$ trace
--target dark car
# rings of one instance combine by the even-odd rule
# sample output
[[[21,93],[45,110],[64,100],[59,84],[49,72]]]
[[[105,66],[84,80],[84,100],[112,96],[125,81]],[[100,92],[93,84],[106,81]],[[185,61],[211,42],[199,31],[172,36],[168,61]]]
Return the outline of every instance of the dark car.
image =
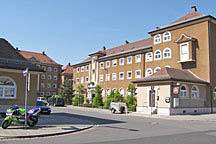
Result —
[[[49,98],[48,101],[49,104],[55,106],[64,106],[65,104],[64,98],[60,97],[51,97],[53,98]]]
[[[36,107],[41,109],[41,112],[40,113],[46,114],[50,114],[51,112],[51,108],[46,105],[43,101],[38,101],[37,100]]]

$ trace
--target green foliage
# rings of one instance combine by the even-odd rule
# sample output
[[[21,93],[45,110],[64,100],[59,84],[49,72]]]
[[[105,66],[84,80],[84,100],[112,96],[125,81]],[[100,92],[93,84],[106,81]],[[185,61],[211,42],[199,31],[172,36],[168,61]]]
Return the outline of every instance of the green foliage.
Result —
[[[108,99],[104,101],[104,107],[105,109],[109,109],[110,105],[111,101],[112,103],[111,99]]]
[[[131,83],[128,85],[128,90],[127,90],[130,94],[129,95],[133,97],[135,96],[136,89],[135,84]]]
[[[90,103],[88,98],[87,100],[86,98],[86,104],[89,104]]]
[[[130,83],[128,86],[128,92],[131,94],[127,96],[126,103],[129,111],[136,111],[137,101],[136,96],[135,98],[135,93],[136,89],[135,84]]]
[[[76,92],[77,90],[77,93],[73,99],[72,104],[76,106],[78,105],[82,105],[84,102],[84,94],[83,96],[84,90],[84,86],[82,85],[80,85],[78,86]]]
[[[95,88],[95,97],[93,99],[93,104],[92,102],[93,106],[98,107],[103,106],[102,90],[101,86],[97,85]]]
[[[112,102],[123,102],[123,98],[119,92],[120,91],[116,90],[114,96],[114,101]]]
[[[110,95],[108,95],[107,100],[105,100],[104,104],[104,108],[108,109],[110,107],[110,103],[113,102],[124,102],[125,101],[123,97],[121,95],[118,90],[114,92],[113,89],[110,93]]]
[[[64,82],[61,87],[58,91],[59,95],[54,96],[57,97],[63,97],[64,98],[66,103],[69,104],[73,103],[72,102],[73,90],[72,85],[72,81],[71,80],[68,80],[64,81]]]

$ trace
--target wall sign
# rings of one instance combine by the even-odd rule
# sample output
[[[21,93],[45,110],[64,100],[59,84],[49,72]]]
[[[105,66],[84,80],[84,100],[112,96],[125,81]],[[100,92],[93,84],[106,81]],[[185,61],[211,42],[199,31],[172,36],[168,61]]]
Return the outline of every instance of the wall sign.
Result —
[[[178,94],[179,92],[179,87],[174,87],[173,90],[173,94]]]
[[[170,103],[170,97],[166,97],[165,100],[166,103]]]

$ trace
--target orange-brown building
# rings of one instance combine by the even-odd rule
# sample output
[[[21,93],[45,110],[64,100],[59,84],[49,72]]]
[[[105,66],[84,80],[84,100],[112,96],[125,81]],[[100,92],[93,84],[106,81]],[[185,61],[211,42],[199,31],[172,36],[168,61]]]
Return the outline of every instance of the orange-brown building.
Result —
[[[35,64],[41,68],[46,72],[40,75],[39,84],[39,91],[38,96],[45,97],[47,97],[55,95],[58,93],[58,88],[60,87],[61,83],[61,67],[63,66],[57,63],[48,56],[44,53],[46,52],[39,53],[26,51],[22,51],[17,49],[21,55],[27,59],[31,62]]]
[[[62,83],[63,85],[64,81],[69,80],[71,80],[73,84],[73,68],[70,64],[69,62],[68,65],[64,66],[62,69]]]
[[[87,91],[87,98],[91,101],[94,96],[94,89],[96,85],[101,85],[103,89],[103,96],[106,97],[105,90],[107,94],[113,89],[119,90],[122,95],[124,96],[128,95],[127,91],[127,87],[130,82],[133,82],[137,84],[137,102],[138,100],[137,111],[149,114],[154,113],[172,115],[170,114],[197,113],[206,113],[216,111],[216,77],[215,73],[216,69],[216,19],[209,15],[205,16],[197,12],[196,6],[193,6],[188,14],[161,28],[157,27],[154,31],[149,32],[150,38],[134,42],[130,42],[126,41],[124,45],[108,49],[104,47],[101,51],[88,55],[91,57],[80,63],[73,65],[74,69],[74,85],[75,89],[79,84],[84,84]]]

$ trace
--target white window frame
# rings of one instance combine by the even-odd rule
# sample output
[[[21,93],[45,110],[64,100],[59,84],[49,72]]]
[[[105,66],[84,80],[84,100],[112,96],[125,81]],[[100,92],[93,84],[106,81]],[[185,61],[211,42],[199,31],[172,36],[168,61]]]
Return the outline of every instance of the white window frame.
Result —
[[[145,54],[145,58],[146,62],[149,62],[153,60],[153,53],[151,52],[149,52]]]
[[[76,70],[78,74],[80,71],[80,67],[77,67]]]
[[[181,99],[188,98],[188,91],[189,93],[188,88],[186,85],[181,85],[180,89],[180,97]],[[186,92],[186,96],[182,96],[182,92]],[[185,90],[181,90],[181,89],[183,86],[187,89]]]
[[[76,78],[76,84],[79,84],[79,78]]]
[[[41,77],[41,79],[45,80],[44,79],[46,78],[44,74],[42,74]]]
[[[158,71],[162,69],[159,67],[157,67],[154,69],[154,73],[158,72],[157,71],[158,69]]]
[[[119,65],[124,65],[124,58],[120,58],[119,61]],[[123,60],[123,64],[122,61],[121,60]]]
[[[156,61],[157,60],[161,60],[162,58],[161,51],[160,50],[156,50],[154,53],[154,60]],[[160,55],[160,58],[157,58],[157,56],[159,56]],[[160,54],[156,54],[158,52],[160,52]]]
[[[103,82],[103,79],[104,75],[102,74],[100,74],[99,78],[100,82]]]
[[[110,61],[106,61],[106,68],[109,68],[110,66]]]
[[[119,72],[119,80],[124,80],[124,72]],[[123,78],[121,78],[121,74],[123,74]]]
[[[80,83],[84,83],[84,77],[80,77]]]
[[[163,35],[163,42],[166,42],[171,41],[171,34],[168,30],[167,32],[164,32]],[[168,34],[168,35],[165,34],[169,33]],[[167,38],[166,40],[164,39]]]
[[[46,92],[48,93],[45,95],[50,96],[50,92]]]
[[[172,57],[171,53],[172,55],[172,53],[170,48],[165,48],[163,51],[163,59],[168,59]],[[168,54],[168,52],[167,52],[164,51],[169,50],[169,55],[170,56],[165,56],[166,52]]]
[[[100,69],[104,69],[104,62],[100,62]]]
[[[81,72],[84,72],[85,67],[83,65],[81,68]]]
[[[133,59],[132,58],[134,57],[130,56],[128,57],[127,58],[127,64],[132,64]],[[131,62],[128,60],[131,59]]]
[[[180,46],[180,61],[188,61],[190,56],[189,43],[190,42],[184,42],[186,43],[181,43]],[[182,48],[183,45],[187,45],[188,51],[188,58],[187,59],[183,59]]]
[[[57,88],[57,84],[53,84],[53,88],[57,89],[55,88]]]
[[[86,65],[86,71],[89,71],[89,65]]]
[[[53,96],[57,95],[56,94],[56,92],[53,92]]]
[[[151,68],[147,68],[146,71],[146,75],[145,73],[146,77],[152,75],[153,73],[152,69]],[[151,71],[151,74],[148,73],[148,71]]]
[[[141,54],[139,54],[135,56],[135,63],[140,63],[141,61]]]
[[[89,76],[85,77],[85,83],[88,83],[89,81],[89,77],[87,77]]]
[[[161,34],[158,34],[154,36],[154,44],[158,44],[161,43]]]
[[[48,75],[48,80],[51,80],[52,78],[52,76],[50,75]]]
[[[124,88],[120,88],[119,91],[120,95],[123,96],[124,96]],[[121,90],[122,90],[122,91],[121,92]]]
[[[57,80],[57,76],[54,76],[53,79],[56,80]]]
[[[171,68],[171,66],[169,65],[167,65],[164,67]]]
[[[46,70],[46,66],[42,66],[42,68],[45,72]]]
[[[117,90],[118,89],[114,88],[111,90],[115,93]]]
[[[197,86],[193,85],[191,88],[191,98],[194,99],[198,99],[200,97],[199,88]],[[193,88],[196,88],[197,91],[194,91]],[[196,93],[196,97],[192,96]]]
[[[52,67],[48,67],[48,72],[51,72],[52,71]]]
[[[0,87],[2,90],[2,97],[1,95],[0,99],[16,99],[17,90],[17,86],[14,80],[11,78],[7,76],[0,76],[0,79],[9,79],[13,84],[13,86],[7,85],[0,85]],[[14,89],[13,92],[14,90],[13,94],[14,96],[13,97],[9,97],[5,96],[6,89]]]
[[[136,70],[135,73],[135,78],[141,78],[141,70]],[[137,75],[137,72],[140,72],[140,75]]]
[[[112,73],[112,80],[117,80],[117,74],[116,73]]]
[[[117,65],[117,59],[113,59],[115,60],[112,60],[112,67],[116,67]]]
[[[110,95],[110,91],[111,92],[109,88],[107,88],[106,93],[108,95]]]
[[[44,97],[42,96],[44,96],[44,92],[40,92],[40,96]]]
[[[47,85],[47,88],[51,88],[51,84],[49,82]]]
[[[132,73],[133,75],[132,71],[127,71],[127,79],[132,79]],[[131,77],[129,77],[129,73],[131,73]]]
[[[54,68],[54,72],[58,72],[57,68]]]
[[[45,84],[43,83],[41,83],[41,88],[45,88]]]
[[[110,81],[110,74],[106,74],[106,81]]]

